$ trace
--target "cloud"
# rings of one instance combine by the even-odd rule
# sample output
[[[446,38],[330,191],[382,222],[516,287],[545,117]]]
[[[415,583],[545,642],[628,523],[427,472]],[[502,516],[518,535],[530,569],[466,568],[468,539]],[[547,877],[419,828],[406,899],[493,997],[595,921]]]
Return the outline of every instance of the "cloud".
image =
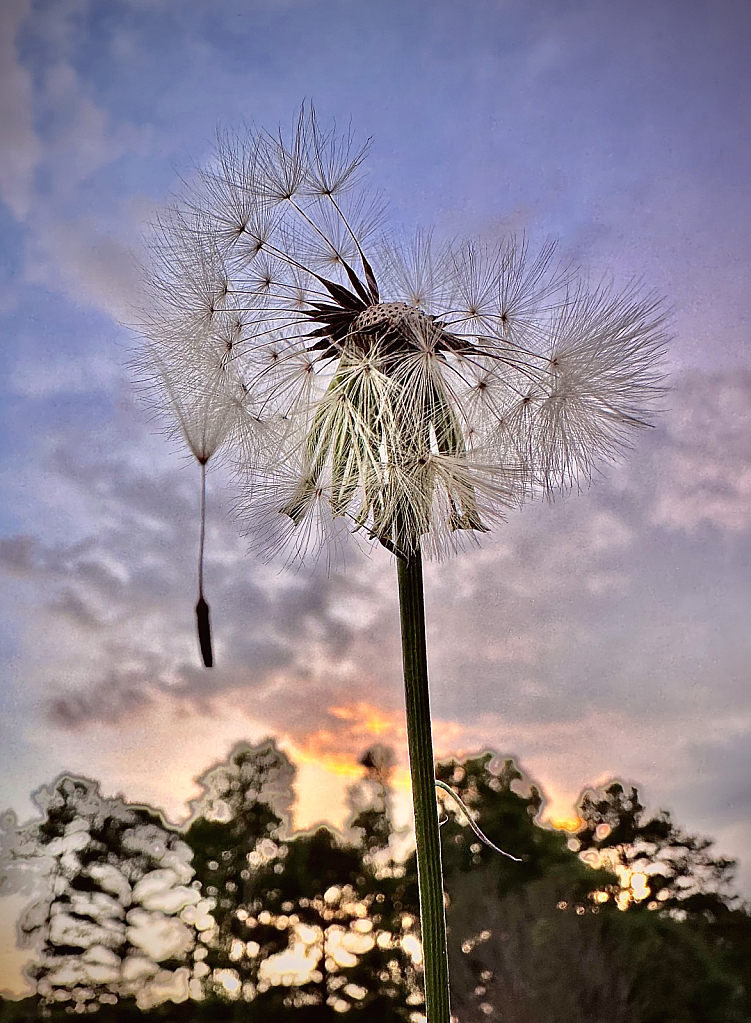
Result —
[[[658,525],[695,534],[706,525],[731,534],[746,532],[751,525],[751,372],[741,370],[731,376],[708,375],[696,373],[687,377],[683,388],[671,395],[672,411],[664,420],[665,442],[655,454],[655,470],[661,477],[661,487],[652,508],[652,520]]]
[[[85,346],[77,353],[64,354],[34,337],[22,337],[17,339],[16,356],[10,367],[9,383],[13,393],[20,398],[37,399],[48,399],[60,396],[81,396],[96,390],[102,391],[111,390],[122,374],[122,368],[115,359],[96,350],[95,345]]]
[[[125,725],[148,710],[155,693],[166,693],[209,714],[218,699],[227,698],[300,736],[328,705],[336,704],[343,688],[365,697],[375,678],[360,665],[377,663],[376,640],[347,620],[346,606],[370,607],[372,626],[381,615],[364,564],[352,573],[327,578],[323,570],[280,574],[278,565],[265,566],[245,556],[245,545],[210,493],[206,581],[212,612],[218,667],[208,674],[198,667],[195,625],[198,475],[172,462],[146,466],[124,448],[115,448],[107,431],[79,446],[72,437],[47,437],[45,467],[60,538],[46,543],[25,535],[0,541],[0,566],[27,586],[34,611],[29,617],[28,642],[34,651],[36,692],[48,692],[46,714],[52,723],[70,729],[120,721]],[[396,636],[382,648],[398,654]],[[303,695],[289,707],[289,692],[296,689]],[[83,522],[87,527],[85,535],[77,535]]]
[[[318,783],[333,791],[358,773],[357,759],[373,740],[392,744],[407,768],[395,569],[385,552],[352,556],[346,571],[327,575],[321,566],[296,572],[249,557],[228,511],[231,502],[221,473],[210,474],[206,589],[212,612],[217,666],[208,672],[200,667],[195,632],[198,478],[194,465],[169,457],[163,442],[150,439],[127,413],[120,425],[83,438],[64,426],[45,439],[38,453],[48,511],[37,519],[32,532],[0,541],[0,568],[12,575],[28,603],[24,649],[15,674],[38,713],[28,741],[55,745],[58,769],[107,772],[137,786],[140,799],[167,790],[150,776],[145,750],[159,747],[173,812],[212,745],[276,734]],[[750,656],[751,575],[732,553],[747,546],[747,523],[723,513],[686,528],[686,513],[674,509],[696,505],[692,487],[714,491],[749,465],[742,420],[751,402],[751,375],[692,375],[676,382],[670,411],[658,429],[644,433],[631,457],[579,494],[525,508],[485,540],[485,547],[425,570],[431,692],[437,754],[491,748],[516,755],[550,795],[550,814],[564,816],[581,788],[618,775],[643,786],[649,799],[667,804],[691,773],[695,746],[712,733],[721,744],[731,716],[751,720],[746,667]],[[714,820],[710,803],[731,783],[738,759],[717,757],[711,785],[680,801],[688,823]],[[714,469],[708,483],[676,457],[678,452]],[[306,814],[325,804],[310,795]]]
[[[16,41],[19,30],[30,14],[31,0],[8,0],[0,6],[0,136],[3,146],[3,157],[0,161],[0,196],[19,220],[25,218],[32,206],[34,173],[42,152],[42,146],[33,126],[33,97],[31,76],[17,58]]]
[[[6,571],[25,576],[30,575],[33,570],[34,558],[33,558],[36,545],[35,539],[28,536],[16,536],[0,539],[0,566]]]
[[[697,736],[688,744],[686,753],[689,769],[676,790],[675,797],[682,809],[694,800],[707,808],[707,814],[713,828],[733,826],[743,822],[751,828],[751,747],[749,740],[751,730],[751,715],[747,711],[724,720],[722,729],[710,729],[710,734]]]
[[[133,196],[121,197],[118,176],[98,179],[100,172],[124,160],[149,154],[154,143],[149,126],[138,127],[115,117],[95,99],[91,83],[83,81],[71,60],[78,42],[75,25],[88,6],[75,0],[58,4],[40,19],[27,0],[9,0],[0,11],[0,133],[4,153],[0,166],[0,196],[23,227],[24,268],[18,283],[44,286],[61,292],[77,306],[93,306],[122,321],[131,318],[139,271],[131,248],[137,240],[145,202]],[[17,388],[24,394],[52,394],[55,374],[59,377],[58,390],[73,371],[59,364],[56,373],[32,374],[27,363],[20,363],[15,372]],[[22,62],[19,49],[19,34],[22,29],[29,35]],[[76,391],[83,373],[67,383],[67,389]],[[107,376],[100,364],[96,376]]]
[[[426,571],[429,635],[435,685],[443,707],[462,721],[501,691],[512,717],[575,715],[595,697],[615,710],[628,675],[651,656],[672,669],[694,660],[706,638],[702,632],[686,646],[690,657],[658,647],[677,625],[676,614],[697,625],[701,612],[687,592],[674,593],[670,582],[657,589],[660,573],[676,573],[676,559],[685,548],[694,562],[683,567],[700,575],[710,551],[736,534],[742,519],[722,514],[711,520],[722,533],[713,539],[686,533],[684,504],[693,509],[704,482],[696,469],[686,470],[676,451],[713,468],[711,480],[741,478],[751,464],[738,416],[744,393],[736,376],[732,385],[722,379],[687,380],[675,413],[645,441],[636,457],[582,494],[523,510],[489,539],[485,548]],[[133,456],[140,440],[134,437],[128,455],[107,435],[95,449],[49,438],[47,462],[57,493],[68,492],[72,517],[89,525],[89,538],[46,547],[23,536],[4,541],[0,553],[7,567],[45,582],[45,634],[66,633],[55,641],[58,658],[65,649],[92,683],[113,654],[141,664],[143,685],[168,685],[185,697],[234,689],[251,673],[264,702],[282,676],[310,691],[344,685],[365,693],[376,673],[399,679],[398,621],[391,566],[381,550],[370,560],[356,555],[348,572],[327,577],[322,569],[285,573],[247,557],[233,523],[225,518],[218,489],[210,502],[207,575],[220,667],[211,673],[194,672],[193,601],[197,475],[164,461],[151,473]],[[620,665],[612,663],[613,651],[629,649],[638,636],[637,649]],[[78,701],[77,721],[86,721],[86,701]],[[711,431],[697,419],[706,414],[715,423]],[[745,507],[740,492],[732,499],[739,512]],[[676,534],[666,547],[664,529]],[[728,387],[734,389],[736,405],[728,400]],[[97,698],[89,711],[96,718]]]
[[[122,322],[131,322],[135,319],[134,308],[137,299],[141,272],[133,247],[102,229],[93,217],[61,217],[42,204],[44,208],[31,221],[32,232],[26,248],[25,280],[27,284],[41,284],[65,294],[75,305],[95,307]],[[98,360],[89,359],[87,365],[92,363],[99,377],[105,375],[97,364],[107,361],[100,355]]]
[[[148,712],[154,701],[140,672],[119,671],[115,669],[89,691],[72,693],[65,696],[51,697],[48,706],[48,720],[54,725],[70,729],[80,726],[82,721],[109,724],[120,722],[125,723],[131,718]]]

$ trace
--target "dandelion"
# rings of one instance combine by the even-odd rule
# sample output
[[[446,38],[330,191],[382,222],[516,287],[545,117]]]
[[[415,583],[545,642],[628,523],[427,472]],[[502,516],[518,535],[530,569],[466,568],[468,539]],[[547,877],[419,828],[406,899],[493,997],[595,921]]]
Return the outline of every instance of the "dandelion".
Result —
[[[422,555],[440,559],[477,540],[531,493],[574,486],[623,448],[634,428],[645,426],[660,389],[657,365],[666,340],[659,301],[635,288],[621,295],[606,283],[590,291],[556,263],[552,244],[533,257],[524,238],[487,245],[437,242],[426,232],[398,244],[383,234],[383,204],[363,186],[362,169],[368,146],[356,147],[352,135],[322,128],[312,109],[302,108],[289,137],[253,130],[244,138],[222,135],[213,160],[157,226],[142,368],[202,468],[219,448],[232,455],[240,480],[239,511],[256,546],[297,559],[334,548],[350,532],[385,548],[397,559],[409,749],[415,817],[427,1012],[430,1023],[449,1023],[449,993],[425,639]]]

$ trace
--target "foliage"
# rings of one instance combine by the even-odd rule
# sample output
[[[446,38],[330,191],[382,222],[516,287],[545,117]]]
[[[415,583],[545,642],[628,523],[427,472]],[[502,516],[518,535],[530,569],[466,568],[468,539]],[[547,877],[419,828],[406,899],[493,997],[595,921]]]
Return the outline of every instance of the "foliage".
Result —
[[[580,815],[584,825],[576,832],[581,856],[593,865],[606,864],[618,872],[622,880],[621,900],[636,906],[684,917],[718,919],[728,911],[735,861],[712,855],[713,840],[687,834],[672,822],[670,813],[663,810],[654,816],[647,816],[635,786],[628,792],[619,782],[612,782],[601,791],[584,793],[580,805]]]
[[[378,867],[371,855],[388,843],[390,828],[385,809],[391,798],[382,789],[380,800],[364,805],[352,824],[360,833],[360,840],[352,844],[325,828],[290,838],[286,816],[291,799],[292,766],[271,740],[254,747],[242,745],[202,778],[206,794],[195,804],[196,815],[185,835],[195,852],[194,864],[205,893],[214,900],[213,925],[203,931],[197,948],[205,995],[228,999],[229,989],[251,1003],[259,1018],[283,1019],[286,1013],[332,1015],[357,1007],[358,1018],[391,1021],[407,1019],[407,998],[419,1005],[413,966],[398,940],[416,924],[416,904],[402,915],[400,875],[392,861]],[[367,771],[375,777],[384,754],[374,749],[362,757]],[[294,973],[290,955],[298,968],[294,985],[288,980]]]
[[[495,887],[499,895],[562,870],[584,889],[596,886],[601,879],[571,854],[567,846],[567,834],[538,826],[535,819],[544,801],[536,785],[523,782],[523,776],[511,759],[504,760],[488,751],[480,756],[459,760],[452,759],[438,764],[436,778],[449,784],[469,809],[483,833],[496,845],[523,860],[518,864],[499,855],[479,840],[469,826],[462,812],[452,800],[444,800],[443,805],[448,817],[442,828],[444,870],[450,895],[452,878],[486,865],[491,868]]]
[[[197,925],[201,930],[194,956],[194,975],[203,979],[203,994],[218,991],[226,997],[227,989],[217,978],[235,978],[245,997],[255,997],[263,986],[258,975],[261,963],[288,947],[287,932],[271,923],[271,915],[279,906],[275,881],[288,846],[279,840],[280,830],[287,824],[295,771],[285,754],[278,749],[272,739],[255,746],[237,745],[226,762],[215,766],[200,778],[204,793],[193,805],[194,815],[184,837],[194,851],[194,868],[204,894],[211,900],[211,915]]]
[[[50,788],[38,790],[34,798],[44,817],[21,828],[7,815],[4,824],[6,839],[5,874],[8,882],[34,871],[41,890],[22,916],[18,930],[22,946],[35,948],[37,958],[31,970],[43,1007],[63,1000],[78,1006],[115,1004],[121,998],[135,997],[143,1009],[170,997],[176,1001],[187,999],[189,971],[184,961],[195,940],[192,929],[185,923],[185,915],[200,904],[200,894],[192,880],[191,850],[177,831],[167,826],[156,810],[102,797],[98,784],[82,778],[62,776]]]
[[[0,1002],[0,1023],[69,1018],[74,1006],[97,1008],[99,1023],[262,1020],[323,1023],[351,1015],[362,1023],[408,1023],[422,1007],[415,856],[394,859],[390,750],[374,746],[360,759],[365,773],[349,792],[351,812],[346,836],[324,828],[294,835],[289,824],[294,767],[271,739],[254,746],[242,744],[200,778],[203,788],[185,832],[170,828],[154,810],[103,797],[94,782],[64,777],[36,795],[43,816],[25,826],[5,815],[1,866],[5,889],[26,892],[32,901],[23,916],[21,934],[35,953],[36,996],[17,1002]],[[751,915],[729,892],[729,861],[712,857],[710,842],[685,834],[663,812],[650,817],[637,795],[614,783],[599,793],[586,793],[579,811],[584,824],[575,838],[536,823],[543,796],[509,760],[488,753],[440,763],[437,774],[463,799],[481,829],[496,844],[523,858],[517,864],[480,843],[452,802],[445,801],[446,820],[442,827],[454,1011],[458,1018],[503,1023],[589,1023],[740,1023],[751,1020]],[[626,864],[650,877],[650,897],[627,897]],[[173,934],[173,948],[145,938],[148,921],[154,933]]]

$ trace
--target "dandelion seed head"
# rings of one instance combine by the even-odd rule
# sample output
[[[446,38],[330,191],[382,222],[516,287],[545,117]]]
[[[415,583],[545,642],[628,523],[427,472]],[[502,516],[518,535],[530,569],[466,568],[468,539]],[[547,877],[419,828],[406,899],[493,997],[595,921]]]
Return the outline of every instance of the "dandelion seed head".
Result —
[[[402,556],[418,548],[438,558],[474,541],[535,490],[573,486],[623,449],[635,429],[645,425],[660,391],[658,364],[666,339],[660,302],[637,286],[620,293],[609,283],[589,289],[555,261],[555,247],[547,242],[534,255],[525,237],[492,244],[436,242],[428,231],[396,240],[382,233],[382,204],[363,181],[368,144],[356,146],[352,133],[322,126],[312,109],[303,107],[288,134],[251,130],[246,137],[221,134],[215,155],[186,193],[155,225],[147,311],[142,320],[150,354],[142,362],[154,402],[161,404],[198,459],[220,449],[234,458],[239,485],[236,507],[256,545],[298,557],[355,533]]]

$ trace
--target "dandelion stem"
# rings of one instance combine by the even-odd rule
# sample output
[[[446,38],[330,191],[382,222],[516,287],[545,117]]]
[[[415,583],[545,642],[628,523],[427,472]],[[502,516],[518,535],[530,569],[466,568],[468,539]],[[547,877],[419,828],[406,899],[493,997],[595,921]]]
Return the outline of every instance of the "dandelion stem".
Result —
[[[408,742],[415,822],[422,944],[423,948],[426,1015],[430,1023],[450,1023],[448,963],[438,818],[435,794],[435,775],[428,684],[422,563],[419,545],[405,558],[397,559]]]

